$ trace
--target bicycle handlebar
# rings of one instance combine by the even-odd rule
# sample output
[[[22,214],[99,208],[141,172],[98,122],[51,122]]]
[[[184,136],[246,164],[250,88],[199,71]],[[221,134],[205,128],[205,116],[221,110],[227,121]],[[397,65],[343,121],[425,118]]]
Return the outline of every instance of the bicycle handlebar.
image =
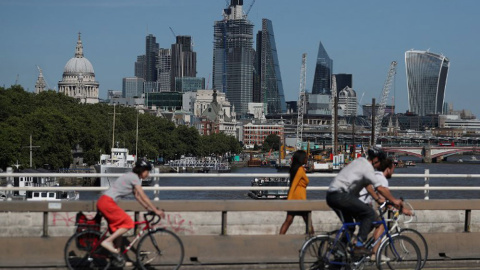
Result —
[[[156,213],[152,211],[148,211],[148,212],[144,214],[144,219],[151,225],[155,225],[159,223],[161,219],[161,217],[156,214]]]

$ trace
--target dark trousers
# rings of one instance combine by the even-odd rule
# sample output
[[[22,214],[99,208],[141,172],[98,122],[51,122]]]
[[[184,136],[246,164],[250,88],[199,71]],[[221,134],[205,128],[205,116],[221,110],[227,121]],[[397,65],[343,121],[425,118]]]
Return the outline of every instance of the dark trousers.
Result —
[[[373,209],[361,201],[355,196],[351,194],[347,193],[333,192],[327,192],[326,200],[328,205],[335,211],[341,220],[345,223],[350,223],[355,221],[361,223],[359,230],[358,238],[363,244],[367,239],[368,235],[371,230],[373,226],[372,222],[375,220],[375,213]]]

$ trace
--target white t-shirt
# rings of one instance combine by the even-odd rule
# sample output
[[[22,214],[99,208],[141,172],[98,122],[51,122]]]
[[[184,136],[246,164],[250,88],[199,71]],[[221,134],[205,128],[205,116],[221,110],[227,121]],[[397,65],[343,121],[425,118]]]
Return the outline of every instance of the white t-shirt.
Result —
[[[113,183],[109,189],[104,192],[105,195],[109,196],[116,202],[118,202],[120,198],[126,197],[127,196],[133,194],[134,187],[137,185],[141,185],[141,180],[138,176],[138,175],[132,172],[130,172],[126,174],[121,176],[116,180]]]
[[[331,183],[328,190],[330,192],[347,192],[354,195],[358,197],[360,190],[371,183],[375,188],[381,185],[381,183],[375,175],[374,172],[374,168],[370,162],[365,158],[357,158],[352,162],[341,170]]]
[[[367,204],[372,204],[373,200],[372,196],[370,195],[366,189],[367,188],[363,188],[360,193],[360,195],[359,199],[363,202]],[[375,171],[375,175],[377,179],[381,182],[381,186],[386,187],[390,186],[389,185],[388,181],[384,175],[383,172],[379,171]]]

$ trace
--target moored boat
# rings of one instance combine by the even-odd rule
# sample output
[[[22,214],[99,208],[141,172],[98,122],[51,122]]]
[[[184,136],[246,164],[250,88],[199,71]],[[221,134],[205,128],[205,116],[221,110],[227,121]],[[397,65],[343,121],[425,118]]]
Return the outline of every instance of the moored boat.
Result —
[[[100,160],[98,164],[94,166],[97,173],[106,174],[113,173],[124,174],[131,171],[134,167],[135,157],[129,154],[128,148],[112,148],[111,155],[103,154],[100,156]],[[112,181],[116,180],[117,177],[101,177],[100,180],[99,186],[103,187],[110,186]]]
[[[288,194],[289,178],[274,178],[265,177],[261,178],[256,178],[252,180],[251,185],[253,187],[265,186],[285,187],[285,190],[251,190],[248,194],[248,196],[254,199],[286,199]]]

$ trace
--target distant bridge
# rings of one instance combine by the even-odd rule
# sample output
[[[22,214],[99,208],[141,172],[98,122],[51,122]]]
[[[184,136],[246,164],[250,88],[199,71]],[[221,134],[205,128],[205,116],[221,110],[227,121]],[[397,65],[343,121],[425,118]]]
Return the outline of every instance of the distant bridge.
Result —
[[[434,162],[440,158],[445,158],[452,155],[457,154],[468,152],[480,152],[480,147],[474,146],[428,146],[418,146],[416,147],[384,147],[382,148],[385,152],[390,153],[397,153],[404,154],[421,158],[425,162],[429,163],[433,161]]]

